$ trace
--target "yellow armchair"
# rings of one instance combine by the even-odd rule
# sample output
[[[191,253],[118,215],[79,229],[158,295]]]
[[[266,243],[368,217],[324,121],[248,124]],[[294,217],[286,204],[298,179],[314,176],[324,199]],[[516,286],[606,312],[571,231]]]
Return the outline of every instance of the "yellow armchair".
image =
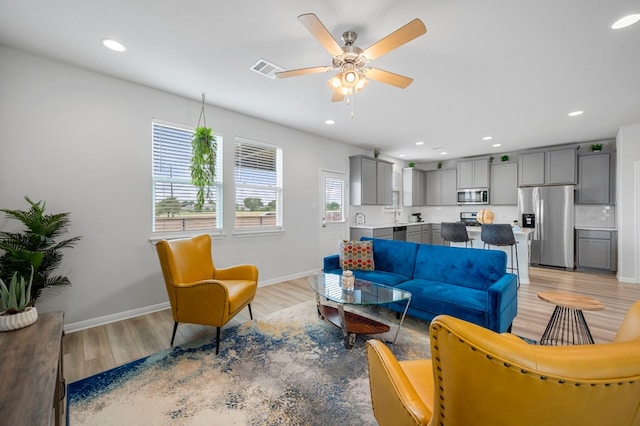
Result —
[[[216,338],[216,355],[219,351],[220,329],[245,307],[249,308],[250,317],[252,320],[251,304],[256,294],[258,279],[258,269],[253,265],[238,265],[223,269],[216,268],[212,258],[210,235],[204,234],[190,238],[158,241],[156,247],[174,319],[174,326],[170,344],[173,344],[179,322],[214,326],[217,327]]]
[[[367,342],[367,351],[373,412],[380,425],[444,425],[448,426],[519,425],[608,425],[640,425],[640,300],[631,307],[621,325],[614,343],[572,346],[547,346],[531,345],[513,335],[497,333],[459,319],[444,315],[435,318],[430,326],[432,360],[398,361],[382,342],[371,340]],[[420,364],[422,368],[415,370],[410,366]],[[430,386],[431,392],[419,389]]]

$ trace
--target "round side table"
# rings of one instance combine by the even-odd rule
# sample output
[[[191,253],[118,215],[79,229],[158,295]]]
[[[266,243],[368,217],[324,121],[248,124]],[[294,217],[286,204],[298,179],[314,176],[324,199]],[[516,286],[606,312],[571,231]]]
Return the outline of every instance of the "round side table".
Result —
[[[600,301],[586,296],[568,293],[550,292],[538,292],[538,298],[552,304],[556,305],[548,324],[540,340],[540,345],[566,345],[593,344],[594,341],[583,314],[582,310],[595,311],[603,310],[604,306]]]

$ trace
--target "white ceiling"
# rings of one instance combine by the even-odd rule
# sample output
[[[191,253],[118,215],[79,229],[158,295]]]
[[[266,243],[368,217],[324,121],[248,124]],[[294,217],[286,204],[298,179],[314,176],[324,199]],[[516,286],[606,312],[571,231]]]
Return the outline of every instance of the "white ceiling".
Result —
[[[525,148],[614,137],[620,125],[640,123],[640,23],[614,32],[609,25],[628,13],[640,13],[638,0],[511,0],[402,0],[323,0],[233,1],[211,0],[0,0],[0,44],[5,45],[198,100],[204,91],[208,103],[368,149],[379,148],[383,154],[415,161],[430,161],[496,152],[509,152]],[[346,29],[358,32],[357,45],[363,49],[417,17],[427,25],[427,34],[371,62],[372,66],[414,78],[414,83],[404,90],[373,81],[355,98],[353,119],[345,103],[332,103],[327,81],[332,74],[319,74],[272,80],[249,70],[261,57],[286,69],[330,65],[331,57],[296,18],[302,13],[315,13],[341,45],[340,36]],[[125,53],[110,52],[99,43],[103,37],[115,38],[128,46]],[[584,109],[583,116],[569,118],[568,112]],[[335,119],[336,125],[323,124],[326,119]],[[502,143],[502,148],[491,148],[491,143]],[[494,141],[481,140],[490,134]]]

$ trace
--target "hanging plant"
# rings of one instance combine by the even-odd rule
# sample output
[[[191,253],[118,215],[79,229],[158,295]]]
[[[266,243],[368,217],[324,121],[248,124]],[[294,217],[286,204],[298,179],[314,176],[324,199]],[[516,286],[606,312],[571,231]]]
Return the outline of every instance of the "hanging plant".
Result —
[[[203,208],[205,200],[211,200],[211,188],[215,182],[215,169],[217,145],[216,139],[212,133],[212,129],[207,127],[204,110],[205,102],[205,96],[203,92],[202,97],[202,105],[198,125],[194,131],[192,142],[191,181],[193,185],[198,189],[195,208],[200,211]]]

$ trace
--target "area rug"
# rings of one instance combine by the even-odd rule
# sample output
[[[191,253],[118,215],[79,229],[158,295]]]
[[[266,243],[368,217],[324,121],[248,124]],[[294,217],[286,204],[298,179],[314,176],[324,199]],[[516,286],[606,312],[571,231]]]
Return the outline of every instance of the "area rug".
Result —
[[[215,354],[215,341],[201,342],[170,349],[68,385],[68,425],[79,425],[376,425],[371,407],[365,347],[365,341],[371,337],[388,341],[393,340],[398,322],[393,313],[381,307],[369,307],[364,314],[392,325],[388,333],[372,336],[358,335],[352,350],[345,349],[340,329],[318,318],[314,301],[296,305],[263,318],[255,318],[238,326],[223,329],[219,356]],[[427,323],[407,317],[395,343],[388,346],[400,360],[430,357]]]

